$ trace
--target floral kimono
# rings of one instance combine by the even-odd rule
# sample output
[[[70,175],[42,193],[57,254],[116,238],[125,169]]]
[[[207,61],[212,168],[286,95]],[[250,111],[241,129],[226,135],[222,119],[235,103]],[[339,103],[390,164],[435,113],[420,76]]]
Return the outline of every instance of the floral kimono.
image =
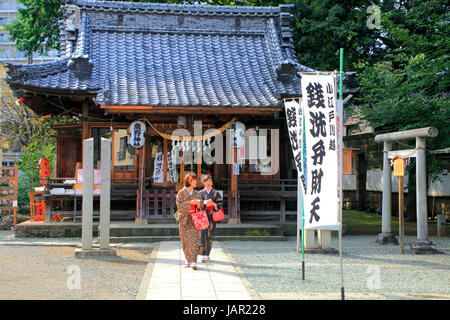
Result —
[[[223,201],[222,197],[218,191],[213,188],[208,192],[206,188],[199,192],[203,201],[210,199],[217,204],[217,208],[213,208],[212,210],[208,210],[208,207],[206,207],[206,210],[209,222],[209,226],[207,229],[201,230],[201,237],[199,247],[199,255],[205,256],[209,256],[212,248],[215,230],[216,226],[216,222],[214,221],[212,216],[214,211],[219,211],[217,210],[223,209]]]
[[[197,263],[198,247],[200,239],[200,231],[196,230],[191,216],[189,213],[190,207],[189,201],[196,199],[202,200],[201,199],[199,192],[193,189],[190,195],[188,188],[182,188],[178,193],[176,199],[177,211],[175,214],[175,218],[179,224],[179,234],[182,245],[183,250],[186,260],[190,263]]]

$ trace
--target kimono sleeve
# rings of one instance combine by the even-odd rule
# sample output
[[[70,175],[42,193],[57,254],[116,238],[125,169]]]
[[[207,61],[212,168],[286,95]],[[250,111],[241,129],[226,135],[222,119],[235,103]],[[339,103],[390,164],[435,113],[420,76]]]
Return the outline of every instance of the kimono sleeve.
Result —
[[[217,208],[218,210],[223,209],[223,199],[221,195],[218,191],[215,191],[215,201],[213,201],[217,204]]]
[[[189,205],[190,199],[186,192],[184,192],[180,191],[177,195],[176,200],[176,204],[178,209],[181,213],[185,213],[189,211]]]

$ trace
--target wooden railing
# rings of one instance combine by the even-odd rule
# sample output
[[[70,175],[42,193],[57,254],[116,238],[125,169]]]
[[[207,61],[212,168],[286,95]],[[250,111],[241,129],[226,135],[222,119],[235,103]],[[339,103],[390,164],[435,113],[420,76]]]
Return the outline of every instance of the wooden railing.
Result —
[[[172,218],[177,209],[176,206],[176,195],[173,188],[164,189],[144,190],[142,202],[142,218],[147,220],[156,219],[168,219]],[[232,208],[232,202],[234,198],[229,196],[232,191],[224,191],[224,197],[223,204],[226,217],[230,218],[234,216],[233,212],[228,208]],[[139,208],[139,190],[137,193],[137,208]],[[140,210],[137,210],[137,217],[140,218]],[[239,208],[239,200],[238,203],[237,214],[240,215]],[[238,198],[240,196],[238,192]]]
[[[293,201],[297,199],[297,179],[242,179],[244,178],[238,180],[237,188],[240,194],[239,207],[241,201],[247,202],[246,207],[248,206],[248,202],[256,202],[260,203],[269,202],[279,202],[279,211],[277,210],[267,209],[263,211],[253,210],[248,211],[242,210],[242,215],[255,218],[257,216],[261,217],[279,215],[282,222],[286,220],[286,215],[296,215],[296,211],[286,211],[286,201]],[[228,187],[229,180],[224,178],[219,181],[219,185],[224,188]]]
[[[265,199],[269,200],[286,199],[297,199],[297,179],[260,179],[262,180],[254,179],[238,179],[238,189],[241,195],[242,200],[250,200]],[[220,185],[228,189],[228,179],[221,179]]]

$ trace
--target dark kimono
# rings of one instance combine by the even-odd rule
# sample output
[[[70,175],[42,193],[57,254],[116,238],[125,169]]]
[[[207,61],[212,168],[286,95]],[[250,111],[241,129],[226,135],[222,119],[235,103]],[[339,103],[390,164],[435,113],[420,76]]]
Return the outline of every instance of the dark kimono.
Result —
[[[199,255],[209,256],[212,248],[214,237],[215,230],[216,226],[216,222],[214,221],[212,216],[214,211],[219,211],[217,210],[223,209],[223,201],[222,197],[218,191],[213,188],[209,192],[204,188],[200,193],[202,200],[206,200],[211,199],[218,206],[212,210],[207,210],[206,204],[204,207],[207,213],[208,218],[209,222],[209,226],[207,229],[201,230],[201,237],[199,247]]]
[[[200,231],[196,230],[192,218],[190,214],[189,215],[190,206],[189,202],[194,199],[201,199],[199,192],[194,189],[191,195],[187,188],[182,188],[178,193],[176,199],[177,211],[175,214],[175,218],[179,224],[179,234],[182,245],[183,250],[186,260],[190,263],[196,263],[198,254],[198,244],[200,240]]]

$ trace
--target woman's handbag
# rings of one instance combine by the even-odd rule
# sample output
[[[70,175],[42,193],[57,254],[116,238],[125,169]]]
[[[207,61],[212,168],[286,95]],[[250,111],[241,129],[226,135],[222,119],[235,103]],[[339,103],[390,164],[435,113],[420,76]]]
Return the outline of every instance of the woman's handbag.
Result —
[[[223,209],[219,209],[221,210],[215,211],[213,213],[213,220],[216,222],[220,221],[224,219],[224,213]]]
[[[197,211],[193,213],[190,212],[194,225],[194,226],[196,230],[200,230],[207,229],[209,226],[209,222],[207,216],[206,211]]]
[[[196,212],[197,210],[197,205],[194,204],[190,204],[190,207],[189,214],[192,214]]]

